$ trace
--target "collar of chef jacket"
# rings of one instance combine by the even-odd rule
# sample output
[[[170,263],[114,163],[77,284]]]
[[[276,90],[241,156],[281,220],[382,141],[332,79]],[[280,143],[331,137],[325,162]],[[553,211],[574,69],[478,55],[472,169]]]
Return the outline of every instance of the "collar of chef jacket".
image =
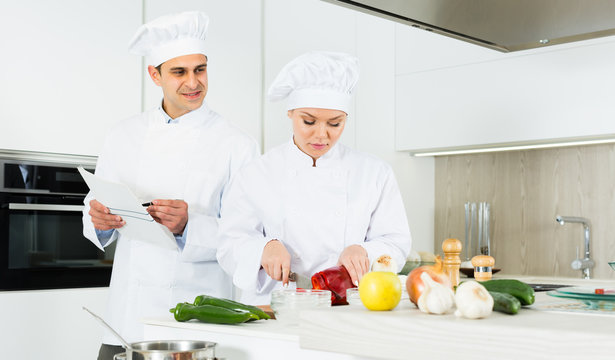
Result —
[[[165,124],[176,124],[184,126],[193,126],[200,125],[209,118],[211,114],[211,110],[207,106],[205,100],[204,100],[201,107],[176,118],[172,119],[164,110],[162,104],[162,100],[159,105],[158,109],[160,116],[160,122],[156,121],[156,123]]]
[[[294,142],[292,135],[289,143],[291,164],[295,165],[298,167],[313,167],[314,162],[312,157],[303,152]],[[316,167],[329,168],[339,167],[341,159],[341,147],[336,143],[328,152],[316,160]]]

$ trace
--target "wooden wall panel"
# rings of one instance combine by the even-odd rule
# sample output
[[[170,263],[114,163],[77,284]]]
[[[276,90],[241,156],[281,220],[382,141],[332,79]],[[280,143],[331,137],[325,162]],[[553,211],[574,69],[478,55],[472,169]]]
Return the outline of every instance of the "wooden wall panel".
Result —
[[[615,261],[615,144],[589,146],[440,157],[435,160],[435,249],[441,251],[441,242],[448,237],[455,237],[463,241],[465,237],[464,203],[486,201],[491,204],[491,244],[492,254],[496,259],[496,266],[509,274],[580,277],[582,272],[571,269],[570,264],[576,257],[576,248],[582,255],[584,250],[582,224],[568,224],[561,226],[555,220],[557,215],[587,217],[591,222],[591,256],[597,264],[592,273],[592,278],[615,279],[615,272],[608,265],[608,261]]]

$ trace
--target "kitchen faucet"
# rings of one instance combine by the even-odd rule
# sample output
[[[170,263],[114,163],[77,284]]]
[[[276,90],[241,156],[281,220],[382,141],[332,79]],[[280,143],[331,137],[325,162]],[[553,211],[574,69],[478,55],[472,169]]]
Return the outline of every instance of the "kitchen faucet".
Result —
[[[562,226],[566,223],[579,223],[583,224],[584,230],[585,251],[585,255],[583,259],[578,258],[578,247],[577,250],[577,259],[572,261],[571,266],[574,270],[582,270],[584,280],[585,279],[590,279],[590,270],[594,267],[595,263],[590,257],[590,223],[589,219],[584,218],[580,217],[558,216],[557,215],[556,220]]]

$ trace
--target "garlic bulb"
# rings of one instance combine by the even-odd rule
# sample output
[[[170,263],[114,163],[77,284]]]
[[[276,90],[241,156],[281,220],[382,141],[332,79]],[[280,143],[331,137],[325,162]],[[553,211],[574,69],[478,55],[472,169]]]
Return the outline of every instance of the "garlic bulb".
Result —
[[[372,271],[383,271],[397,273],[398,271],[397,265],[395,261],[388,255],[383,255],[376,259],[376,260],[372,265]]]
[[[424,272],[419,276],[423,282],[425,287],[422,293],[418,299],[417,304],[420,310],[425,313],[436,314],[444,314],[452,310],[455,304],[455,298],[452,289],[433,280],[428,273]]]
[[[412,249],[411,250],[406,259],[407,262],[419,263],[421,261],[421,257],[419,253],[416,250]]]
[[[494,301],[492,297],[482,284],[476,281],[468,281],[460,284],[457,288],[455,295],[455,301],[457,309],[454,315],[471,319],[476,319],[489,316],[492,312]]]

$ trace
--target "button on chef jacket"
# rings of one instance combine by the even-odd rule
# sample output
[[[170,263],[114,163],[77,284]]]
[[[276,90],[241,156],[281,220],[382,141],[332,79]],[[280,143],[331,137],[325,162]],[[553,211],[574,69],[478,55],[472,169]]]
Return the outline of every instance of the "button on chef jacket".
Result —
[[[357,244],[366,248],[371,265],[379,256],[386,254],[391,256],[401,268],[411,247],[411,240],[405,211],[397,183],[389,165],[373,156],[356,151],[339,143],[319,159],[314,168],[312,158],[301,151],[292,141],[270,150],[258,160],[246,166],[234,179],[224,196],[219,231],[220,242],[217,255],[220,264],[233,278],[234,284],[241,289],[241,302],[258,305],[269,304],[271,291],[282,286],[281,282],[273,281],[260,266],[264,246],[272,239],[280,240],[291,255],[291,271],[309,278],[316,272],[336,265],[342,251],[350,245]]]
[[[155,108],[121,122],[113,128],[107,137],[97,163],[96,174],[108,180],[126,184],[141,202],[156,199],[182,199],[188,203],[188,221],[184,234],[185,244],[183,249],[171,250],[152,245],[137,238],[126,238],[115,230],[104,246],[117,242],[109,293],[109,300],[105,320],[129,342],[143,340],[143,325],[139,322],[140,318],[169,315],[168,309],[180,302],[189,301],[201,293],[230,298],[232,287],[230,280],[216,261],[216,238],[221,198],[231,178],[239,169],[258,155],[258,145],[248,136],[208,108],[205,101],[202,106],[168,123],[161,108]],[[89,201],[95,197],[90,193],[86,198],[83,218],[84,235],[97,246],[102,249],[89,215]],[[118,339],[106,331],[102,343],[119,345]]]

